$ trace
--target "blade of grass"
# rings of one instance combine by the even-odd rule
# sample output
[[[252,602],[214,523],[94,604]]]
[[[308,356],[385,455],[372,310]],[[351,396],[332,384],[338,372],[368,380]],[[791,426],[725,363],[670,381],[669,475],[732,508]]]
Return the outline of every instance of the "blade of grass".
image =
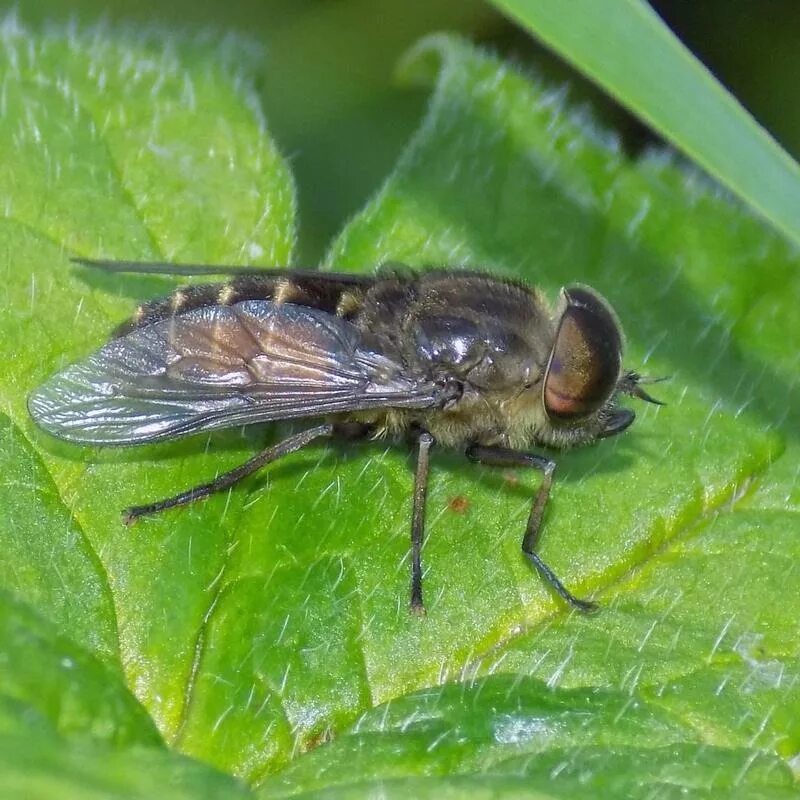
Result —
[[[497,6],[591,79],[746,202],[793,241],[800,244],[800,167],[670,31],[644,0],[572,0],[568,5],[547,0],[492,0]]]

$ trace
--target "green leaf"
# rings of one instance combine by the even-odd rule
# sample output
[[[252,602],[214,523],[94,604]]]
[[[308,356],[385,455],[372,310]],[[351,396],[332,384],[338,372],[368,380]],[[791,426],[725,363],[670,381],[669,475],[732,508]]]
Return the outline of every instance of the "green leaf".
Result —
[[[123,451],[92,451],[55,443],[34,429],[25,409],[25,396],[56,368],[88,353],[140,298],[164,292],[171,282],[151,277],[96,275],[68,264],[66,254],[237,261],[288,263],[294,234],[292,182],[236,69],[224,66],[232,52],[113,30],[32,33],[6,25],[7,100],[17,110],[0,121],[0,142],[17,168],[0,167],[0,195],[11,199],[0,232],[7,298],[0,336],[14,347],[1,365],[3,500],[0,544],[10,555],[0,577],[14,607],[43,621],[42,649],[79,653],[92,680],[78,695],[88,707],[94,682],[111,696],[101,737],[83,709],[63,722],[56,704],[35,698],[32,685],[0,671],[0,724],[52,782],[74,759],[95,769],[70,773],[79,786],[112,775],[99,766],[107,757],[129,776],[165,781],[172,770],[215,775],[158,747],[121,680],[146,709],[169,747],[263,786],[263,796],[321,791],[333,796],[362,796],[380,786],[399,796],[597,796],[611,785],[610,795],[789,796],[800,742],[797,682],[800,635],[791,600],[798,595],[796,340],[797,255],[697,175],[658,155],[631,162],[610,135],[569,110],[563,97],[454,38],[423,41],[404,64],[405,76],[435,86],[428,115],[386,185],[332,245],[329,263],[361,269],[385,260],[481,266],[536,283],[553,299],[562,283],[589,282],[612,301],[627,329],[629,365],[673,378],[659,387],[666,408],[637,407],[638,421],[624,437],[560,455],[540,553],[572,589],[599,598],[603,609],[590,619],[569,614],[525,562],[518,547],[537,477],[469,466],[458,454],[435,453],[425,553],[428,617],[407,614],[411,461],[400,446],[321,447],[296,454],[223,496],[123,529],[119,510],[208,480],[284,432],[252,430]],[[40,680],[59,698],[58,657],[47,657]],[[0,639],[23,665],[28,645],[18,632]],[[47,741],[38,762],[29,750],[36,735]],[[0,767],[15,776],[13,754]],[[151,761],[136,761],[141,741]]]
[[[456,535],[454,520],[434,522],[427,554],[429,588],[442,562],[458,577],[464,603],[480,611],[481,620],[455,634],[474,649],[467,667],[453,663],[445,626],[437,630],[440,662],[454,675],[508,672],[519,681],[535,675],[556,692],[564,685],[591,697],[608,686],[627,698],[621,710],[609,701],[612,718],[646,707],[654,725],[662,709],[687,726],[681,741],[732,749],[715,757],[734,794],[738,775],[761,748],[793,760],[800,749],[800,699],[796,687],[800,631],[791,597],[797,596],[798,525],[795,312],[797,257],[759,223],[718,195],[700,176],[677,169],[657,154],[634,164],[582,115],[565,112],[563,93],[548,91],[454,40],[439,38],[426,41],[408,58],[403,75],[412,80],[437,81],[429,115],[396,171],[369,207],[350,224],[331,252],[330,263],[359,264],[394,259],[420,264],[467,263],[517,273],[555,293],[561,282],[588,281],[613,300],[628,333],[630,363],[673,378],[658,392],[670,405],[653,413],[648,408],[626,437],[560,456],[557,486],[541,551],[572,586],[601,575],[603,609],[599,615],[545,618],[545,607],[529,598],[538,587],[516,572],[525,611],[509,624],[498,598],[505,583],[496,558],[470,561],[479,535],[514,546],[513,529],[521,530],[525,511],[509,514],[510,488],[496,485],[485,495],[465,475],[442,478],[433,508],[447,509],[447,499],[466,493],[472,503],[459,545],[437,551],[437,537]],[[353,782],[352,749],[373,747],[347,739],[339,753],[316,753],[297,763],[297,774],[328,783],[334,765],[351,765],[343,780]],[[483,771],[471,764],[445,768],[434,753],[399,769],[403,775]],[[644,742],[656,752],[661,745],[654,733],[644,732],[615,747],[616,756],[633,759]],[[448,586],[426,621],[426,633],[442,615],[452,630],[464,617],[446,603]],[[385,660],[386,680],[398,677],[404,660],[398,635],[394,659]],[[561,731],[551,711],[540,706],[526,716]],[[479,716],[467,701],[458,722],[464,726]],[[497,633],[491,649],[481,626],[493,621]],[[559,751],[568,743],[560,731],[546,746]],[[382,779],[396,775],[376,760],[373,773]],[[438,748],[436,729],[416,751]],[[431,649],[427,641],[414,658],[418,665]],[[665,752],[653,755],[656,777]],[[483,602],[487,584],[496,596]]]
[[[5,592],[0,592],[0,732],[13,733],[34,729],[66,735],[88,736],[116,746],[159,745],[161,741],[150,718],[127,690],[119,674],[110,672],[96,659],[71,641],[66,631],[62,633]]]
[[[96,453],[55,443],[36,430],[26,413],[26,396],[44,378],[97,345],[132,308],[132,299],[165,293],[171,284],[163,279],[96,274],[68,263],[71,254],[183,260],[289,262],[294,238],[294,190],[288,169],[269,140],[253,93],[240,74],[249,57],[238,41],[222,46],[104,28],[51,30],[34,34],[7,17],[2,27],[3,114],[0,123],[0,184],[5,213],[0,223],[4,299],[0,335],[7,346],[1,369],[0,460],[3,466],[0,585],[55,625],[55,629],[126,680],[167,739],[174,740],[182,719],[189,685],[228,546],[221,524],[236,519],[245,497],[219,498],[202,511],[210,515],[201,526],[194,512],[167,520],[161,530],[127,530],[121,525],[120,509],[144,494],[169,495],[185,481],[243,459],[254,445],[237,435],[222,437],[221,452],[206,453],[206,442],[184,442],[161,450]],[[35,681],[56,683],[46,707],[58,718],[58,698],[69,694],[58,687],[59,664],[48,657]],[[8,639],[14,663],[26,663],[25,639]],[[13,670],[0,688],[0,695],[18,696]]]
[[[307,755],[261,787],[259,797],[365,797],[380,787],[382,797],[527,797],[556,798],[635,797],[703,797],[796,797],[793,778],[779,758],[742,748],[725,748],[702,743],[693,728],[654,703],[633,699],[628,691],[551,689],[541,682],[519,675],[495,675],[487,678],[417,693],[365,714],[353,728],[332,744]],[[298,785],[309,794],[297,794]]]
[[[132,696],[117,673],[113,673],[59,631],[4,592],[0,592],[0,796],[7,798],[53,797],[144,798],[155,796],[170,798],[223,798],[244,797],[248,794],[231,779],[166,750],[149,716]]]
[[[243,800],[252,795],[232,778],[163,749],[141,748],[120,751],[92,742],[67,742],[38,733],[29,736],[7,736],[0,732],[0,794],[10,800],[36,798],[79,798],[83,800],[148,800],[156,796],[168,800]]]
[[[688,50],[644,0],[572,0],[568,7],[548,0],[492,0],[501,9],[590,78],[753,207],[794,242],[800,244],[800,167]]]

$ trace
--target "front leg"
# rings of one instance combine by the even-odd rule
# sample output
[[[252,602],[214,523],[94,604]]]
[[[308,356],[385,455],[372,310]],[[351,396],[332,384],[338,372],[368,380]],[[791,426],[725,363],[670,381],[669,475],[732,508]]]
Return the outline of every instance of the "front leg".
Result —
[[[597,603],[577,598],[566,588],[548,565],[544,563],[534,549],[538,541],[544,509],[552,486],[552,478],[556,465],[555,461],[545,457],[505,448],[476,445],[472,445],[466,449],[467,458],[486,465],[505,467],[525,467],[540,470],[543,474],[542,482],[533,500],[525,534],[522,541],[522,551],[544,578],[563,600],[573,607],[583,612],[589,612],[597,609]]]

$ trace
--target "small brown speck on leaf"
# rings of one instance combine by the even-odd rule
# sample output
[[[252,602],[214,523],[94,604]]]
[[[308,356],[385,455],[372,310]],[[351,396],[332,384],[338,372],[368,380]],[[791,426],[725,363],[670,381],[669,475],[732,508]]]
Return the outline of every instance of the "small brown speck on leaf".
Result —
[[[470,503],[466,497],[460,495],[452,498],[448,501],[448,508],[455,513],[464,513],[469,509]]]
[[[302,747],[303,752],[307,752],[314,749],[319,746],[333,740],[333,735],[329,728],[316,733],[304,740]]]

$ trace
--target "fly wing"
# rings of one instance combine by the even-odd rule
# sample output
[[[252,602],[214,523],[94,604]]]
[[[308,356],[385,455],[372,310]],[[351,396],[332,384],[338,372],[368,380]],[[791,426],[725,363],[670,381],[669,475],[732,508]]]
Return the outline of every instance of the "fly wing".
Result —
[[[147,326],[110,342],[88,358],[55,375],[29,398],[29,410],[36,423],[55,436],[74,442],[103,445],[121,445],[151,442],[185,434],[267,421],[387,407],[424,409],[438,403],[438,390],[434,383],[411,375],[397,359],[367,346],[355,325],[329,314],[303,306],[252,300],[228,306],[203,307]]]

